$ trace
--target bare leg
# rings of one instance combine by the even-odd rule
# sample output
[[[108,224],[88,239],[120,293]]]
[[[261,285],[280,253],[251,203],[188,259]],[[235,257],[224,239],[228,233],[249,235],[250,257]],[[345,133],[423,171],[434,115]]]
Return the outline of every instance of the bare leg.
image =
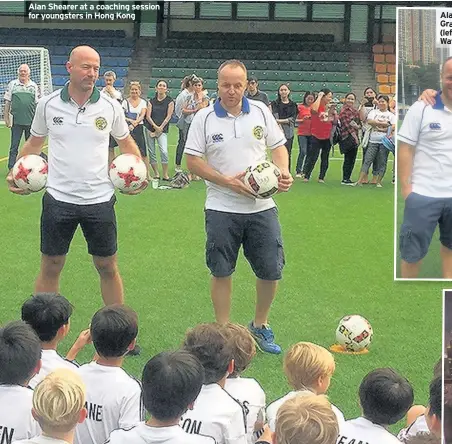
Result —
[[[147,174],[147,180],[150,180],[150,171],[151,169],[148,156],[142,156],[142,158],[146,166]]]
[[[420,268],[422,261],[419,261],[415,263],[409,263],[403,260],[401,262],[401,277],[404,278],[417,278],[420,270]]]
[[[101,291],[103,300],[105,305],[120,304],[124,304],[124,294],[122,281],[117,264],[117,256],[116,255],[105,257],[93,256],[93,261],[100,277]]]
[[[42,254],[41,257],[41,263],[40,272],[35,283],[35,292],[53,292],[57,293],[59,290],[59,281],[60,275],[65,263],[65,256],[50,256]]]
[[[440,252],[442,260],[442,264],[443,278],[448,279],[452,279],[452,250],[448,248],[443,245],[441,245]]]
[[[232,275],[227,277],[212,277],[211,284],[211,297],[213,304],[215,313],[216,321],[219,323],[224,324],[228,322],[230,314],[231,307],[232,285]]]
[[[169,178],[168,171],[168,164],[166,163],[162,163],[163,177],[164,178],[166,179]]]
[[[259,327],[263,325],[268,323],[268,315],[277,290],[278,281],[272,281],[257,279],[256,282],[256,291],[257,295],[255,316],[254,321],[254,326]]]
[[[154,173],[154,177],[159,177],[158,164],[153,162],[151,164],[152,169]]]

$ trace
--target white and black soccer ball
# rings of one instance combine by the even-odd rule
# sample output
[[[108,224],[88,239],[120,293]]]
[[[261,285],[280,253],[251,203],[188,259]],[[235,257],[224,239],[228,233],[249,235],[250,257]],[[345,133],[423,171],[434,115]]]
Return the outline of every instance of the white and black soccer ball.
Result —
[[[278,178],[280,177],[281,173],[278,167],[269,161],[263,161],[248,167],[245,172],[244,182],[259,198],[269,198],[278,192]]]
[[[133,191],[141,187],[147,176],[147,171],[146,166],[141,158],[133,154],[121,154],[114,159],[111,164],[109,170],[109,177],[115,187],[116,188],[123,192],[128,192]]]
[[[27,155],[20,158],[15,164],[12,171],[13,179],[17,187],[23,190],[27,190],[32,192],[36,192],[42,190],[46,186],[48,173],[48,165],[44,158],[38,155]]]
[[[371,324],[363,317],[359,315],[348,315],[341,319],[336,330],[336,341],[348,351],[354,352],[358,352],[368,348],[371,343],[373,335],[373,330]]]

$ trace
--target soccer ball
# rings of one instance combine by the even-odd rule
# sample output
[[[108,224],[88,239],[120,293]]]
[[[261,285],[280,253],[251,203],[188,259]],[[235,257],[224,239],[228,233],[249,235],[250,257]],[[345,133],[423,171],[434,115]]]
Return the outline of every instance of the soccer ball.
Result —
[[[147,172],[146,166],[141,158],[133,154],[121,154],[112,161],[109,171],[109,177],[115,187],[124,192],[129,192],[137,189],[141,187],[142,183],[146,180]]]
[[[278,179],[281,174],[279,168],[269,161],[264,161],[246,168],[244,181],[247,186],[261,198],[269,198],[278,191]]]
[[[27,190],[33,192],[41,191],[46,186],[48,171],[48,164],[40,155],[25,155],[18,160],[15,164],[12,171],[14,183],[15,183],[17,187],[23,190]]]
[[[338,343],[344,347],[347,351],[358,352],[367,348],[371,343],[373,335],[373,330],[369,322],[363,317],[359,315],[349,315],[341,319],[336,331],[336,338]]]

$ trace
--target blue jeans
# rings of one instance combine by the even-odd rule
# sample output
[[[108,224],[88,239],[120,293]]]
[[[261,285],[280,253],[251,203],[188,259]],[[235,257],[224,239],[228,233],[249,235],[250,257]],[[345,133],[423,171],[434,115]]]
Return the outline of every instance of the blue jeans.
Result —
[[[296,172],[297,174],[301,174],[303,170],[303,165],[309,148],[311,144],[311,136],[308,136],[298,135],[299,154],[298,156],[296,168]]]
[[[25,141],[30,137],[30,130],[31,126],[27,125],[13,125],[11,128],[11,142],[9,154],[8,165],[8,170],[13,168],[17,158],[19,145],[22,137],[23,132],[25,135]]]

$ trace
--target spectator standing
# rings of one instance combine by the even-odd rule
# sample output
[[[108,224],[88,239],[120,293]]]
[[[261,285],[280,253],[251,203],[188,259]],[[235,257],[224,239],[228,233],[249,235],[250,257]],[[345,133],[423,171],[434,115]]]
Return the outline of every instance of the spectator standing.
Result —
[[[308,91],[304,94],[303,103],[298,105],[298,113],[296,121],[298,124],[298,137],[299,153],[296,168],[296,177],[301,179],[304,163],[311,146],[311,106],[315,99],[314,93]]]
[[[293,144],[295,120],[297,116],[298,111],[296,103],[290,99],[290,90],[288,84],[281,84],[278,90],[277,99],[271,102],[271,107],[273,114],[283,130],[286,141],[285,146],[288,152],[289,160],[289,172],[291,168],[291,153]]]
[[[37,101],[39,97],[39,90],[37,84],[30,79],[30,67],[26,64],[22,64],[18,69],[18,78],[9,82],[4,97],[5,101],[4,115],[6,127],[11,128],[11,140],[8,163],[8,170],[11,170],[15,164],[22,135],[24,135],[26,141],[30,136],[31,126],[35,112]]]

